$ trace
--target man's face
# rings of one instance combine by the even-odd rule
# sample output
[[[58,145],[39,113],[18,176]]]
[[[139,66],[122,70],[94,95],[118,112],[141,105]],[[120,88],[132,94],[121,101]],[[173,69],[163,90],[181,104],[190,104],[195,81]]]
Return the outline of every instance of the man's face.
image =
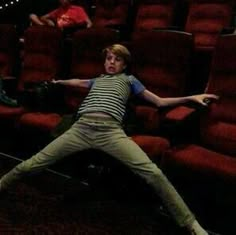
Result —
[[[108,52],[106,56],[105,62],[104,64],[105,70],[107,74],[117,74],[123,72],[123,71],[126,67],[126,65],[123,58],[114,54],[115,53],[109,52]]]

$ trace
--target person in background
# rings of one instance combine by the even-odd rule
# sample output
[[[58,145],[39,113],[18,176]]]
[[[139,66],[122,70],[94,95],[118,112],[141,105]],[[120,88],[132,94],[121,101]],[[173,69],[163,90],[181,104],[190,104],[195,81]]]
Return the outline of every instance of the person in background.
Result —
[[[130,170],[141,177],[153,188],[156,193],[162,200],[164,204],[179,226],[186,228],[190,235],[207,235],[208,233],[198,222],[193,214],[170,182],[157,165],[151,161],[147,155],[124,131],[122,126],[127,106],[128,98],[132,94],[142,98],[148,101],[157,107],[178,105],[189,102],[195,102],[200,104],[206,106],[205,99],[216,100],[218,96],[211,94],[202,94],[182,97],[168,98],[162,98],[148,90],[145,87],[137,78],[132,75],[127,75],[125,72],[130,63],[131,57],[130,53],[126,47],[120,44],[114,44],[104,49],[105,63],[104,62],[105,74],[93,79],[83,80],[77,78],[65,80],[56,80],[52,83],[68,86],[77,87],[85,87],[90,89],[88,94],[78,109],[78,120],[65,132],[32,157],[24,161],[0,178],[0,192],[7,190],[9,186],[21,179],[24,176],[41,171],[57,161],[76,152],[92,148],[101,150],[125,164]]]
[[[63,29],[75,27],[84,26],[89,29],[92,25],[92,22],[87,14],[83,8],[83,7],[75,5],[72,4],[73,0],[59,0],[60,4],[60,6],[56,9],[42,16],[38,16],[37,14],[31,13],[29,17],[32,24],[37,25],[41,25],[56,26],[63,30]]]

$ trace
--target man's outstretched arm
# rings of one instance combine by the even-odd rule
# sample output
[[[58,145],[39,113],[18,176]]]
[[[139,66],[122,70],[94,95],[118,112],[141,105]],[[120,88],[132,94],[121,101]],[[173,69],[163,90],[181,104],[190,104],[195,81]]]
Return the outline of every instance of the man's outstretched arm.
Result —
[[[210,99],[216,100],[220,98],[216,95],[212,94],[201,94],[189,96],[179,97],[171,97],[163,98],[158,96],[152,92],[146,89],[138,95],[142,96],[141,97],[150,102],[154,104],[158,107],[171,106],[173,106],[189,102],[195,102],[205,106],[207,106],[207,102],[206,101],[205,103],[206,99],[212,100]]]
[[[57,84],[66,85],[64,86],[80,87],[89,88],[91,83],[91,80],[87,79],[81,79],[73,78],[75,79],[61,80],[53,80],[52,83]]]

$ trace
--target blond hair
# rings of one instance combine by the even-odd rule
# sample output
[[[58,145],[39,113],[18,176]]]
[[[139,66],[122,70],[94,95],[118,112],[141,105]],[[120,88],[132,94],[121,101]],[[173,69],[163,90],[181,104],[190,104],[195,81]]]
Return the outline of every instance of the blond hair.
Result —
[[[103,54],[106,56],[108,52],[111,52],[116,55],[122,58],[127,66],[128,65],[129,65],[131,61],[131,54],[129,50],[124,46],[120,44],[114,44],[112,45],[107,47],[103,50]]]

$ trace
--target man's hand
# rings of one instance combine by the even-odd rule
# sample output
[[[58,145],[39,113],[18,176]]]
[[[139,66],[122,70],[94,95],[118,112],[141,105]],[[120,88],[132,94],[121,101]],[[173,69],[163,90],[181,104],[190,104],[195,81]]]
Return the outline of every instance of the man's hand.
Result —
[[[54,22],[52,20],[48,19],[47,18],[46,22],[48,26],[56,27],[54,26],[56,26]]]
[[[219,96],[212,94],[198,94],[200,95],[196,95],[190,96],[191,101],[198,103],[204,106],[207,106],[211,101],[212,100],[218,100],[219,98]]]

